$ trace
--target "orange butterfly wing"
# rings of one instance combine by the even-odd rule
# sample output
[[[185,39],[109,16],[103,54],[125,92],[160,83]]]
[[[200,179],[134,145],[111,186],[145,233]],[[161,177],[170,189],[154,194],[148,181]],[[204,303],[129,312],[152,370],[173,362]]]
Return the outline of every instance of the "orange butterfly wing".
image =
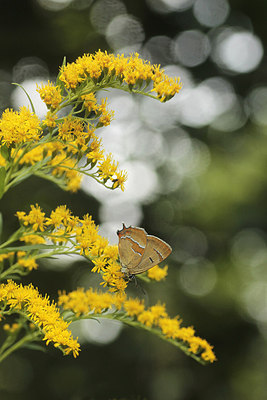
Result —
[[[117,232],[119,239],[119,244],[118,246],[120,261],[123,267],[124,267],[128,270],[134,269],[135,266],[139,264],[141,260],[146,247],[147,241],[147,234],[144,229],[136,227],[128,227],[127,229],[123,223],[123,229]]]
[[[140,261],[137,265],[129,266],[128,265],[127,269],[130,274],[137,274],[142,273],[153,267],[161,262],[165,259],[171,254],[172,250],[171,246],[162,240],[156,237],[151,235],[147,235],[147,243],[142,257]]]

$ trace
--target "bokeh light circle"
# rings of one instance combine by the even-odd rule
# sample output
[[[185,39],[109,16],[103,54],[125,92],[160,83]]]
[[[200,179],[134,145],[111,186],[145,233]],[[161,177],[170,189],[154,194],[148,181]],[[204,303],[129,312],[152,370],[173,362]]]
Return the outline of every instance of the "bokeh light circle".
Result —
[[[223,69],[225,69],[235,73],[247,73],[256,69],[261,61],[264,53],[262,42],[256,35],[248,31],[244,31],[231,28],[224,28],[218,35],[213,46],[212,59],[217,64]]]
[[[254,88],[249,94],[247,98],[247,103],[250,109],[250,117],[253,121],[259,125],[267,126],[267,88],[266,86],[262,86],[260,87]]]
[[[215,27],[223,24],[227,17],[229,13],[230,9],[228,2],[225,0],[196,0],[196,1],[193,7],[194,17],[203,25],[209,27]]]
[[[106,31],[106,39],[108,43],[112,48],[116,50],[124,48],[142,43],[145,37],[144,31],[142,25],[138,19],[128,14],[119,15],[114,18],[108,25]]]
[[[121,1],[117,0],[101,0],[94,3],[91,9],[90,18],[92,24],[96,31],[103,34],[105,33],[108,25],[115,17],[122,14],[126,14],[127,12],[125,5]]]
[[[215,286],[217,279],[217,274],[215,268],[213,264],[207,260],[203,258],[193,258],[185,262],[182,266],[179,273],[179,277],[180,283],[185,292],[193,296],[204,296],[208,294],[212,291]]]
[[[114,320],[110,320],[102,318],[98,318],[98,320],[90,320],[90,319],[83,321],[82,328],[83,334],[87,341],[102,345],[108,344],[114,341],[119,335],[121,331],[123,326],[121,322]]]
[[[208,36],[202,32],[198,30],[189,30],[183,32],[174,40],[173,51],[175,60],[179,62],[183,65],[189,67],[194,67],[199,65],[206,61],[211,49],[210,42]]]
[[[161,14],[164,14],[176,11],[181,12],[186,10],[190,8],[193,4],[195,0],[147,0],[147,3],[150,8],[155,11]]]
[[[73,0],[37,0],[37,1],[41,7],[49,11],[55,11],[53,12],[61,11],[67,7],[71,4]]]

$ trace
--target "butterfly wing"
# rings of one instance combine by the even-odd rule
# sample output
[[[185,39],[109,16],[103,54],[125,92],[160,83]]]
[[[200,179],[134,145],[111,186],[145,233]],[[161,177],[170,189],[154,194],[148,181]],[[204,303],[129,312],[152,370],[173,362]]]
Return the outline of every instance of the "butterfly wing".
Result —
[[[145,249],[142,258],[138,264],[132,267],[128,266],[127,269],[130,274],[137,274],[142,273],[153,267],[161,262],[169,256],[172,251],[172,247],[162,240],[156,237],[151,235],[147,235],[147,241]]]
[[[119,238],[119,242],[118,246],[120,261],[123,267],[127,267],[127,270],[132,269],[139,264],[141,260],[146,247],[147,239],[147,234],[144,229],[136,227],[128,227],[127,229],[123,223],[123,229],[117,232]]]

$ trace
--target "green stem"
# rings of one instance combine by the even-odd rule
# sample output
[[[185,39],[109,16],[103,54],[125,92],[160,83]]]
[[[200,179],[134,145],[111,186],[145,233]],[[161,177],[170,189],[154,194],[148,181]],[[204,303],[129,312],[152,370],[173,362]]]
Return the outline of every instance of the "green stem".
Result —
[[[19,228],[14,234],[12,234],[8,240],[0,245],[0,249],[3,248],[4,248],[9,244],[16,241],[21,235],[21,233],[23,230],[23,228]]]
[[[60,182],[60,180],[50,175],[40,171],[36,171],[34,174],[34,175],[47,180],[52,182],[59,186],[61,189],[66,190],[66,185],[64,183]]]
[[[33,341],[34,340],[38,337],[39,333],[39,332],[35,333],[32,333],[28,335],[25,336],[19,340],[13,345],[8,348],[4,353],[0,355],[0,363],[12,353],[21,347],[27,342]]]
[[[10,275],[19,274],[19,275],[23,275],[27,274],[27,271],[26,269],[25,271],[26,273],[23,273],[23,268],[18,265],[20,264],[16,263],[4,271],[0,274],[0,281],[5,280],[3,279],[8,279]],[[62,255],[60,254],[66,255],[77,254],[76,252],[72,250],[66,251],[67,250],[61,251],[56,250],[48,253],[43,253],[36,256],[35,257],[36,260],[43,258],[46,258],[51,257],[55,255]]]
[[[116,313],[100,314],[94,314],[83,316],[78,317],[74,316],[67,317],[65,321],[70,321],[72,322],[83,319],[92,319],[103,318],[108,319],[117,320],[126,324],[133,327],[143,329],[149,332],[154,334],[164,340],[180,348],[184,353],[197,361],[203,365],[206,365],[205,361],[201,359],[201,357],[197,355],[190,352],[187,346],[181,342],[170,338],[166,338],[160,330],[153,328],[148,327],[142,324],[137,321],[132,320],[126,317],[115,312]]]

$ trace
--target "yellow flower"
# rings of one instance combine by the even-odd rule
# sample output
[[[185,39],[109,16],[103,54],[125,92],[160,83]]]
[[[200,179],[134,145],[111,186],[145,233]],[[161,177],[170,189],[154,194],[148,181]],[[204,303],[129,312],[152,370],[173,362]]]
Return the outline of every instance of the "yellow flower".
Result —
[[[6,259],[11,258],[13,257],[15,253],[13,252],[7,252],[9,253],[4,253],[0,254],[0,262],[2,262]]]
[[[93,260],[92,261],[94,265],[93,269],[92,267],[92,272],[95,272],[100,273],[100,271],[104,271],[107,264],[107,260],[103,258],[95,258],[97,259]]]
[[[17,253],[17,257],[20,258],[25,257],[27,253],[24,251],[18,251]]]
[[[3,328],[4,330],[9,332],[12,333],[16,332],[20,327],[21,326],[17,323],[13,323],[12,325],[8,324],[4,324]]]
[[[116,177],[117,178],[113,179],[113,188],[117,188],[119,185],[121,189],[123,192],[125,189],[125,183],[127,179],[127,172],[125,171],[116,171],[115,173]]]
[[[58,244],[62,244],[67,242],[68,240],[68,233],[67,233],[65,228],[56,228],[58,229],[54,230],[52,234],[48,234],[48,236],[52,241],[53,243]]]
[[[159,319],[158,324],[161,329],[163,333],[167,338],[171,338],[175,339],[178,331],[179,331],[180,327],[180,321],[178,321],[178,318],[174,318],[164,317]]]
[[[41,131],[38,117],[27,109],[26,107],[21,107],[19,112],[8,109],[4,111],[0,120],[0,139],[2,140],[2,144],[6,144],[8,146],[15,144],[19,144],[31,141],[38,141],[40,136]]]
[[[86,155],[88,161],[94,164],[98,161],[102,160],[104,157],[103,152],[104,154],[104,150],[102,149],[101,148],[101,139],[95,136],[92,139],[88,153]]]
[[[87,214],[80,221],[81,225],[80,226],[76,226],[74,230],[76,234],[76,239],[77,243],[76,248],[80,251],[80,255],[81,254],[89,255],[89,253],[94,243],[97,239],[98,236],[97,229],[92,218],[92,217]]]
[[[107,245],[103,250],[103,257],[107,258],[105,259],[110,259],[114,261],[116,261],[118,258],[118,246],[116,245]]]
[[[207,361],[213,363],[215,360],[216,362],[216,357],[212,349],[214,348],[207,343],[208,344],[204,347],[205,349],[201,354],[201,358],[205,361]]]
[[[64,309],[72,310],[77,316],[84,315],[94,312],[96,314],[101,313],[109,308],[111,308],[114,303],[115,297],[109,293],[100,293],[91,289],[85,291],[81,287],[77,290],[69,293],[67,296],[65,292],[59,294],[59,298],[58,303],[63,306]]]
[[[6,160],[0,153],[0,167],[7,165],[6,164]]]
[[[156,65],[152,65],[148,62],[141,59],[137,53],[126,58],[123,54],[115,56],[99,50],[99,51],[92,55],[86,54],[79,58],[73,63],[68,64],[61,69],[59,78],[64,84],[67,89],[71,88],[74,89],[82,82],[87,81],[90,83],[90,87],[94,92],[94,85],[103,79],[106,85],[109,86],[109,78],[113,84],[116,78],[118,85],[124,83],[128,85],[130,89],[136,85],[141,86],[143,82],[146,84],[153,80],[153,89],[150,91],[155,91],[158,97],[161,101],[165,101],[171,98],[174,94],[179,92],[181,88],[181,84],[179,79],[175,79],[168,77],[160,67]],[[91,112],[90,93],[81,96],[82,100],[89,101],[89,104],[85,103],[86,108]]]
[[[179,78],[174,79],[169,77],[164,74],[162,74],[161,79],[155,79],[154,82],[152,91],[155,91],[158,95],[159,100],[162,102],[166,101],[170,99],[177,93],[181,90],[182,86]]]
[[[109,286],[109,289],[111,292],[116,291],[122,291],[122,292],[126,289],[127,285],[127,281],[124,279],[124,275],[121,271],[121,265],[119,264],[115,261],[110,260],[108,266],[106,267],[102,276],[104,282],[101,283],[104,287]]]
[[[107,310],[112,308],[116,319],[117,311],[121,310],[120,315],[125,322],[129,321],[128,316],[131,322],[138,322],[147,329],[152,328],[156,330],[160,328],[163,335],[168,339],[176,340],[183,343],[186,347],[188,351],[199,356],[205,361],[214,362],[216,358],[213,352],[212,348],[206,340],[195,336],[195,331],[193,327],[181,327],[182,322],[178,317],[170,318],[167,313],[164,304],[158,303],[145,310],[144,302],[139,299],[128,298],[124,292],[117,292],[113,294],[106,292],[100,292],[90,289],[86,291],[83,289],[78,289],[67,294],[63,292],[59,294],[58,304],[62,306],[64,310],[71,310],[77,316],[92,316],[101,314],[105,316]]]
[[[103,99],[101,100],[101,104],[98,108],[98,112],[100,112],[99,122],[101,125],[108,126],[110,123],[114,115],[114,111],[113,110],[109,111],[107,109],[107,99]]]
[[[26,226],[31,225],[33,231],[38,231],[36,230],[44,231],[45,215],[45,213],[41,211],[41,208],[40,208],[37,203],[35,206],[31,205],[31,210],[27,216],[24,212],[17,212],[16,214],[20,221]]]
[[[41,98],[48,107],[49,108],[56,109],[59,105],[61,103],[62,99],[60,88],[59,86],[55,86],[52,82],[48,81],[49,82],[45,85],[41,84],[43,85],[41,87],[37,85],[37,92],[39,92]]]
[[[41,236],[37,235],[27,235],[25,234],[24,236],[20,238],[20,241],[24,241],[25,243],[34,244],[42,244],[46,243],[45,239]]]
[[[108,154],[105,159],[105,160],[99,163],[98,168],[98,173],[100,177],[104,180],[106,180],[114,175],[117,169],[118,165],[118,163],[113,160],[111,154]]]
[[[88,93],[90,94],[82,95],[81,98],[84,102],[84,106],[89,112],[93,111],[97,111],[98,105],[97,106],[97,101],[94,93]]]
[[[113,294],[113,303],[117,310],[120,310],[123,306],[123,305],[127,298],[126,293],[122,291],[119,291]]]
[[[61,346],[64,352],[68,355],[71,351],[75,358],[79,352],[79,345],[76,339],[74,340],[68,328],[68,324],[61,317],[58,309],[54,303],[51,303],[47,297],[42,297],[37,290],[31,284],[26,286],[16,284],[12,281],[8,281],[8,284],[0,284],[0,301],[6,301],[8,305],[13,312],[19,311],[24,312],[28,319],[34,323],[40,330],[43,334],[46,344],[53,342],[55,347]]]
[[[72,219],[71,212],[66,206],[67,205],[60,205],[62,206],[58,206],[55,210],[51,212],[50,216],[51,217],[46,219],[46,225],[52,225],[56,228],[60,226],[62,223],[64,226],[68,226],[70,220]]]
[[[154,321],[154,316],[152,312],[148,310],[144,310],[141,314],[138,315],[137,320],[143,324],[149,327],[151,327],[153,325]]]
[[[22,258],[18,259],[18,264],[26,269],[28,269],[30,271],[34,269],[37,269],[38,265],[36,262],[34,257],[29,257],[29,256],[26,258]]]
[[[23,155],[19,161],[19,164],[29,164],[33,165],[43,159],[43,154],[45,149],[45,145],[40,145],[36,147],[32,149],[31,149]]]
[[[167,317],[167,313],[164,304],[157,303],[156,305],[150,307],[150,310],[153,315],[155,323],[157,323],[161,317]]]
[[[82,176],[77,169],[77,160],[73,158],[69,158],[66,152],[62,148],[61,151],[56,153],[58,154],[53,157],[49,163],[52,168],[52,175],[59,177],[63,177],[65,179],[66,189],[70,191],[75,192],[80,188]]]
[[[90,253],[91,256],[101,256],[103,252],[108,245],[108,240],[105,238],[99,235],[98,235],[95,240],[91,248]]]
[[[93,79],[97,79],[101,76],[102,70],[101,66],[95,58],[94,56],[90,55],[85,55],[81,57],[79,57],[76,61],[76,65],[78,66],[82,69],[83,73],[84,74],[89,76]]]
[[[144,302],[138,299],[132,299],[130,298],[124,302],[123,306],[126,312],[129,316],[133,316],[141,314],[144,310]]]
[[[87,293],[84,292],[84,289],[79,289],[77,290],[72,292],[67,295],[66,295],[65,291],[61,292],[59,292],[59,296],[58,303],[59,305],[63,306],[64,309],[68,309],[73,311],[77,316],[88,314],[90,311],[90,309],[87,298]]]
[[[167,275],[168,266],[167,265],[163,268],[161,268],[157,265],[147,271],[147,275],[149,278],[154,280],[159,281],[163,280]]]
[[[58,125],[58,137],[62,140],[67,142],[69,141],[70,142],[74,140],[75,138],[80,136],[84,134],[84,128],[83,124],[78,118],[74,118],[70,116],[64,118],[64,121]]]
[[[44,125],[45,125],[49,128],[53,128],[57,125],[56,124],[57,115],[53,113],[50,111],[48,111],[46,115],[46,117],[44,121],[43,120]]]
[[[67,65],[62,67],[59,79],[64,83],[67,89],[71,88],[72,89],[76,88],[78,84],[86,79],[83,68],[81,65],[73,63],[68,63]]]

